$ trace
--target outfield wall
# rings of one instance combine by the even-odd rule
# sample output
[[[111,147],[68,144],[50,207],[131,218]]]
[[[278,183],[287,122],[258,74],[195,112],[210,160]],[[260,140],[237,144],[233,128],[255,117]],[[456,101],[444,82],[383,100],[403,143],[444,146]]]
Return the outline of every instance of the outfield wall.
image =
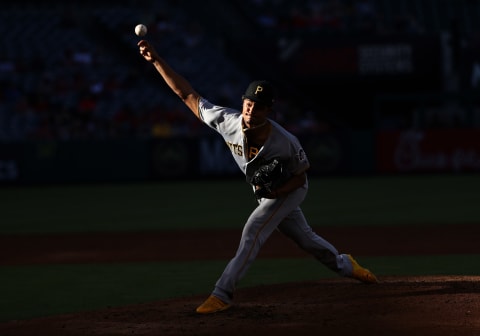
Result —
[[[215,135],[192,138],[175,138],[147,140],[83,141],[60,142],[50,141],[0,144],[0,184],[18,184],[138,181],[184,178],[226,177],[239,175],[239,171],[228,149],[221,138]],[[312,164],[310,176],[338,175],[431,173],[447,173],[480,172],[480,131],[473,130],[393,131],[386,132],[358,131],[328,132],[319,134],[299,136]]]

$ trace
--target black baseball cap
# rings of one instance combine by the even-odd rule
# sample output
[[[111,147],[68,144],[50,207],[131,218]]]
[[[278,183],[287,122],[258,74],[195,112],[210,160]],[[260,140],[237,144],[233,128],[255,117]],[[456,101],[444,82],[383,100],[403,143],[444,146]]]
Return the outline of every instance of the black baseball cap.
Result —
[[[255,102],[263,104],[267,106],[272,106],[274,101],[274,89],[273,85],[269,82],[265,80],[255,80],[249,84],[242,98],[245,99],[247,98]]]

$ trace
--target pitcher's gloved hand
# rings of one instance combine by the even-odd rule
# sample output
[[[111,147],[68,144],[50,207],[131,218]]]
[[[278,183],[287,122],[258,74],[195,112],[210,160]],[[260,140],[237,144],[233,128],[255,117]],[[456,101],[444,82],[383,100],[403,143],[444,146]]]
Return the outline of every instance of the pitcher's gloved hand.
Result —
[[[274,159],[269,162],[260,166],[254,173],[250,181],[251,184],[255,186],[255,195],[258,199],[261,198],[276,198],[274,188],[277,187],[283,176],[285,176],[284,169],[282,163],[278,159]]]

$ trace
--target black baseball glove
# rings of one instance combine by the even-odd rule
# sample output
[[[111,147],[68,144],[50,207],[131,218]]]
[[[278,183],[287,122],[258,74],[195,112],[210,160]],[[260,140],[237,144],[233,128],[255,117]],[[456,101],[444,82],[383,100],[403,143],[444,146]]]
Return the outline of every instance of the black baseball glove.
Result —
[[[286,180],[287,173],[281,161],[277,159],[274,159],[264,164],[259,166],[252,176],[250,183],[256,187],[255,196],[259,199],[271,194],[273,190]]]

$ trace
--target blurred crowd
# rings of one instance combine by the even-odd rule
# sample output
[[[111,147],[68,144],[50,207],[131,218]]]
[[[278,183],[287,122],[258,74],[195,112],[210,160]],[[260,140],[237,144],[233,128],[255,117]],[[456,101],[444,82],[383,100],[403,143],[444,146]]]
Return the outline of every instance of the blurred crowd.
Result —
[[[79,48],[66,44],[55,50],[55,62],[52,55],[33,54],[28,57],[8,57],[0,52],[0,141],[95,139],[110,139],[130,137],[143,138],[185,136],[195,136],[209,131],[187,109],[177,97],[172,97],[169,90],[163,87],[159,77],[149,82],[144,78],[154,74],[150,64],[144,63],[121,67],[114,67],[110,58],[105,56],[105,47],[97,45]],[[147,13],[142,19],[149,27],[149,38],[159,40],[171,36],[182,36],[173,42],[177,48],[183,49],[190,59],[175,58],[178,71],[187,76],[199,69],[200,65],[192,61],[192,54],[204,39],[207,32],[195,21],[180,27],[170,19],[175,16],[163,9],[153,13]],[[289,124],[288,128],[309,130],[317,128],[317,122],[311,112],[301,112],[294,105],[279,100],[276,119]],[[207,98],[215,103],[241,108],[241,96],[249,79],[245,77],[238,80],[232,76],[222,82],[222,89],[219,95],[209,97],[207,88],[197,87],[200,91],[205,90]],[[58,28],[67,31],[80,30],[80,24],[70,10],[63,10]],[[132,24],[118,25],[126,40],[132,36]],[[132,57],[137,56],[136,48],[131,48]],[[289,111],[285,111],[287,104]]]
[[[39,75],[33,79],[33,85],[27,89],[18,79],[23,71],[13,65],[7,69],[3,66],[0,71],[10,74],[9,78],[0,81],[0,111],[1,117],[0,140],[29,140],[52,139],[64,140],[77,139],[100,139],[124,137],[137,137],[170,136],[183,133],[179,125],[183,128],[194,128],[188,124],[195,124],[195,120],[189,120],[188,114],[183,111],[175,111],[173,107],[162,106],[161,101],[152,100],[155,104],[146,105],[133,103],[137,90],[133,91],[133,95],[130,101],[121,101],[120,96],[131,90],[141,80],[138,73],[133,72],[123,77],[112,72],[108,77],[91,79],[85,73],[94,72],[103,65],[91,61],[87,54],[74,56],[68,64],[61,64],[55,73],[48,71],[34,71]],[[69,69],[63,76],[61,69]]]
[[[61,44],[54,50],[48,51],[55,54],[56,60],[52,65],[49,61],[54,55],[37,54],[34,49],[28,57],[5,53],[15,47],[4,44],[0,52],[0,141],[95,139],[111,139],[129,137],[147,138],[197,135],[207,131],[176,97],[169,96],[159,80],[148,82],[146,76],[153,73],[150,64],[132,66],[127,59],[123,67],[115,66],[118,61],[108,56],[108,47],[97,41],[89,47],[77,48],[73,45]],[[262,31],[315,33],[319,31],[369,33],[380,34],[393,31],[420,34],[425,30],[413,15],[398,16],[392,26],[385,26],[382,14],[375,6],[373,0],[309,0],[297,2],[282,0],[249,0],[241,3],[250,9],[247,13],[251,15]],[[171,45],[184,51],[185,58],[178,57],[179,72],[188,76],[202,66],[192,61],[208,34],[199,22],[186,19],[181,32],[172,10],[182,12],[181,5],[175,1],[169,1],[169,6],[152,12],[145,12],[142,20],[149,26],[149,37],[167,40],[167,36],[182,36]],[[294,132],[325,131],[331,126],[314,112],[287,100],[279,100],[274,117]],[[224,63],[232,68],[232,74],[223,81],[221,96],[209,97],[207,88],[205,95],[216,103],[240,108],[240,98],[247,82],[251,78],[243,77],[237,80],[235,74],[235,64]],[[66,32],[82,29],[82,25],[71,10],[61,10],[58,28]],[[124,27],[126,35],[133,37],[131,23]],[[3,32],[8,30],[7,23],[0,23]],[[131,48],[132,57],[137,56],[135,48]],[[25,41],[27,50],[33,41]],[[199,74],[203,81],[208,81],[204,74]],[[215,63],[212,70],[218,72]]]
[[[254,20],[262,27],[270,31],[314,33],[323,32],[361,34],[407,33],[422,34],[425,30],[413,13],[399,13],[386,23],[383,13],[376,6],[373,0],[311,0],[295,2],[286,0],[249,0]]]

